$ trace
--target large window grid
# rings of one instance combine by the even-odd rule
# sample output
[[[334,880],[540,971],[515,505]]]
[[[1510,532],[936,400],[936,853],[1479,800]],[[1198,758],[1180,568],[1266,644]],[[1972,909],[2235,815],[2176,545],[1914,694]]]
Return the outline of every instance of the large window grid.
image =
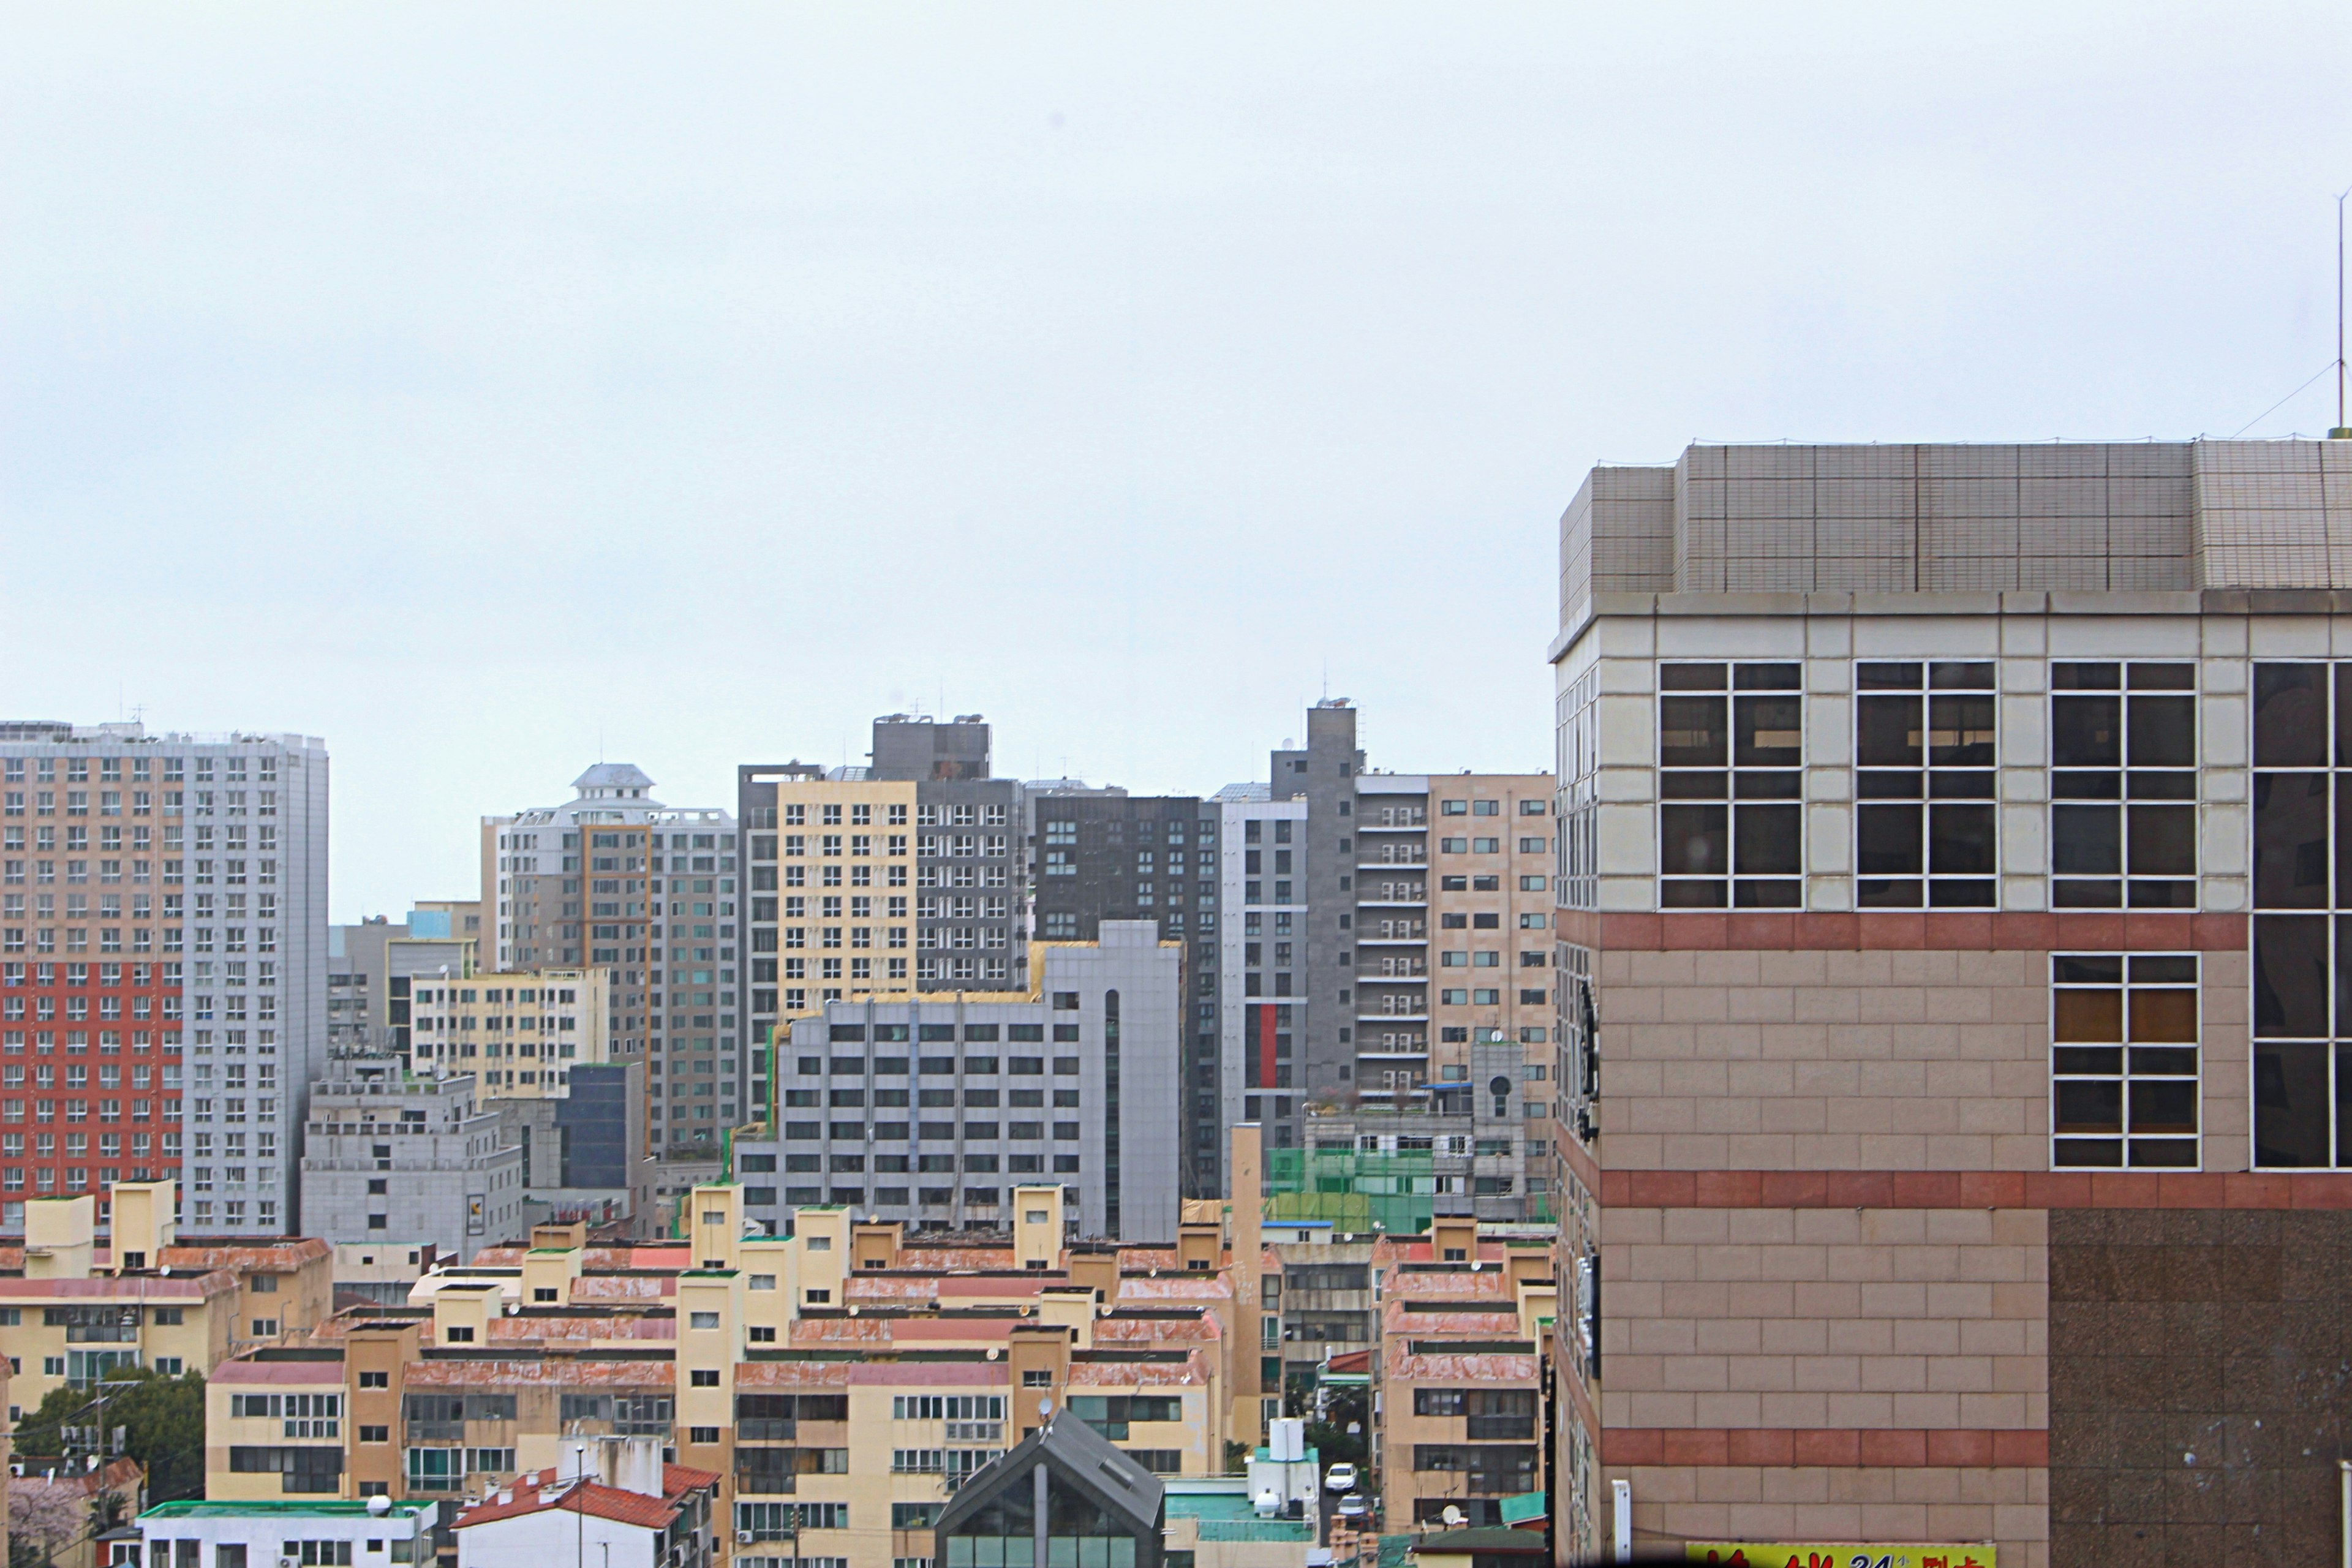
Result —
[[[1996,904],[1996,696],[1992,661],[1873,662],[1856,666],[1855,728],[1857,907],[1870,908],[1988,908]]]
[[[2253,1163],[2265,1169],[2352,1165],[2352,918],[2334,912],[2352,903],[2352,834],[2347,831],[2352,798],[2341,771],[2352,765],[2352,675],[2326,663],[2263,663],[2253,666],[2252,760],[2252,1045]]]
[[[2199,959],[2195,953],[2052,954],[2053,1168],[2195,1169],[2200,1164]]]
[[[1802,700],[1800,664],[1669,663],[1659,667],[1660,905],[1664,908],[1795,908],[1801,904],[1801,778]]]
[[[2195,908],[2197,789],[2194,664],[2058,661],[2051,665],[2051,837],[2053,908]]]

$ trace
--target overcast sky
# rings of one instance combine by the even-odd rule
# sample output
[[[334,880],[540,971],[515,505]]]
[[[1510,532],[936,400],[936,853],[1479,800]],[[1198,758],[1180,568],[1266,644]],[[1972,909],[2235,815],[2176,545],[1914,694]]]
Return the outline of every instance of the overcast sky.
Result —
[[[1557,517],[1595,460],[1667,462],[1688,439],[2026,439],[2231,435],[2334,357],[2335,193],[2352,184],[2351,6],[9,6],[0,21],[0,713],[317,733],[332,749],[336,918],[474,892],[476,817],[557,800],[598,756],[641,764],[672,805],[730,804],[738,761],[862,761],[869,719],[897,709],[987,714],[1001,771],[1199,793],[1254,777],[1324,689],[1356,700],[1372,763],[1403,771],[1548,767]],[[2332,376],[2249,432],[2325,431]]]

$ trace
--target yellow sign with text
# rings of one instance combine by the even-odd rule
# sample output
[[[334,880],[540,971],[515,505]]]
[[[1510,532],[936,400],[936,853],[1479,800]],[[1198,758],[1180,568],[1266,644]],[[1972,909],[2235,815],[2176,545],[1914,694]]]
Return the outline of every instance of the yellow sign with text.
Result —
[[[1990,1544],[1946,1545],[1909,1544],[1713,1542],[1686,1542],[1686,1560],[1695,1563],[1717,1564],[1719,1568],[1997,1568],[1995,1547]]]

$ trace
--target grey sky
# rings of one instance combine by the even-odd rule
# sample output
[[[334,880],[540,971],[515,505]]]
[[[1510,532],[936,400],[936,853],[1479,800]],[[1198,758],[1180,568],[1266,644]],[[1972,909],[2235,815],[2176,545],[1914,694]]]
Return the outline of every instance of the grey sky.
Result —
[[[551,799],[597,753],[645,766],[674,804],[728,803],[736,761],[853,757],[873,714],[914,706],[989,715],[1002,768],[1193,791],[1255,775],[1323,686],[1358,700],[1375,762],[1402,768],[1548,766],[1555,519],[1591,462],[1666,460],[1688,438],[1986,439],[2231,434],[2333,356],[2334,192],[2352,184],[2351,10],[2281,7],[1097,6],[12,6],[0,19],[0,710],[90,721],[142,703],[151,726],[316,731],[333,748],[337,917],[473,891],[473,819]],[[2326,378],[2251,433],[2325,430],[2334,391]]]

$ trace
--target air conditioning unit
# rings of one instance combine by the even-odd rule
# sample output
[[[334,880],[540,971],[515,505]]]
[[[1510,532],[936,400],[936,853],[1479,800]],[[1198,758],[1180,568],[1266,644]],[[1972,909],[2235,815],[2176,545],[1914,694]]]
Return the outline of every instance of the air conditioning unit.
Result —
[[[739,1545],[750,1545],[755,1542],[755,1532],[748,1529],[739,1529],[736,1532],[736,1541]]]
[[[278,1568],[299,1568],[299,1560],[293,1557],[281,1557],[278,1561]]]

